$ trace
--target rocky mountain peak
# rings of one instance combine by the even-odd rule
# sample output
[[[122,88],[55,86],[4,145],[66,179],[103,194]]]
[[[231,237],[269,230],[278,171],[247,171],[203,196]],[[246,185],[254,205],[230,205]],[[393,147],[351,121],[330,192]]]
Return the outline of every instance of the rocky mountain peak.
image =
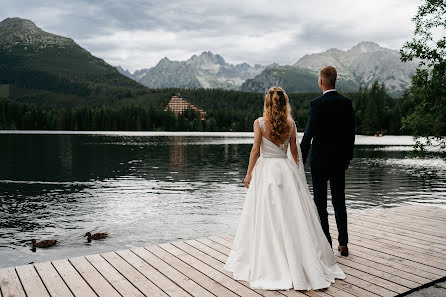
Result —
[[[223,57],[218,54],[214,54],[210,51],[203,51],[199,56],[195,55],[192,56],[187,62],[190,64],[194,65],[213,64],[222,65],[226,65],[226,61],[223,58]]]
[[[11,17],[13,18],[7,18],[0,22],[0,30],[13,30],[17,32],[20,31],[42,31],[30,20],[24,19],[16,17]]]
[[[34,46],[34,49],[42,49],[48,46],[59,46],[74,45],[74,40],[46,32],[36,26],[32,21],[16,17],[12,18],[7,18],[0,22],[0,46],[7,48],[10,48],[16,46],[25,46],[28,50],[30,46]]]
[[[349,51],[349,52],[354,53],[369,53],[378,51],[385,50],[385,48],[383,48],[376,43],[375,42],[363,41],[352,47]]]
[[[165,57],[163,58],[159,61],[155,67],[164,67],[172,64],[173,63],[175,62],[171,60],[167,57]]]
[[[246,79],[254,77],[264,69],[264,66],[258,64],[253,67],[246,63],[234,65],[226,62],[222,56],[218,54],[214,54],[208,50],[198,55],[194,54],[187,61],[173,61],[165,57],[159,61],[157,65],[148,69],[137,70],[132,74],[117,66],[118,71],[148,87],[180,87],[193,88],[197,87],[212,88],[237,89]]]

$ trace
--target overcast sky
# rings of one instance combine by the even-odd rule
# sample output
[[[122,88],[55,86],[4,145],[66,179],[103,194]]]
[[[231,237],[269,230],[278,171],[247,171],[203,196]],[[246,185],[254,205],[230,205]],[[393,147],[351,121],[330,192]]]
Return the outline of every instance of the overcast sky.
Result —
[[[250,64],[270,64],[275,62],[281,64],[292,64],[305,54],[319,52],[332,48],[347,49],[361,41],[374,41],[387,48],[399,49],[403,43],[412,37],[414,26],[411,20],[422,0],[375,0],[371,1],[355,0],[314,0],[310,1],[298,0],[278,0],[274,1],[258,0],[223,0],[219,1],[201,0],[157,0],[120,0],[70,1],[0,0],[0,20],[9,17],[19,17],[29,19],[45,31],[72,38],[82,47],[114,66],[120,65],[132,71],[153,66],[162,58],[166,56],[172,60],[186,60],[192,55],[209,50],[223,56],[227,62],[235,64],[246,62]]]

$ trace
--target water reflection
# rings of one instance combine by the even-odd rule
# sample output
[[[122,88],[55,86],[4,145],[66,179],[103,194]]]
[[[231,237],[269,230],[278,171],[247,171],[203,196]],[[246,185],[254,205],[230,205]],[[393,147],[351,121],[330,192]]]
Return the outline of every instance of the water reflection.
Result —
[[[101,252],[235,231],[246,192],[242,184],[247,167],[252,137],[244,134],[239,137],[181,136],[132,135],[76,135],[0,134],[0,267]],[[394,151],[387,140],[383,146],[369,145],[356,147],[355,158],[347,172],[347,202],[350,213],[378,207],[388,207],[409,203],[426,203],[444,206],[446,202],[446,164],[434,150],[426,159],[410,159],[407,146],[398,146]],[[42,239],[57,239],[62,243],[51,250],[38,250],[34,254],[28,249],[31,238]],[[82,236],[88,231],[96,232],[105,231],[111,234],[106,241],[87,244]],[[362,137],[361,141],[369,144],[372,140]],[[311,179],[307,167],[307,175],[311,186]]]
[[[177,137],[173,136],[169,136],[168,139],[169,144],[170,142],[169,149],[169,163],[171,167],[171,169],[180,169],[184,168],[185,162],[185,152],[186,154],[185,145],[181,143],[184,141],[184,137],[180,136]]]

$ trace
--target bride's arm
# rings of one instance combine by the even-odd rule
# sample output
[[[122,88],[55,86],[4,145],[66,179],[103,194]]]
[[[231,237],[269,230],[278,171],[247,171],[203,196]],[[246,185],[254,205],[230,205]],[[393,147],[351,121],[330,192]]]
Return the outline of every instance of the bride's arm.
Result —
[[[296,138],[296,126],[294,122],[292,135],[290,141],[290,150],[293,158],[297,166],[299,166],[298,154],[298,150]]]
[[[254,142],[251,151],[249,160],[249,164],[246,176],[244,180],[244,184],[246,188],[249,188],[249,184],[251,179],[251,175],[257,160],[259,158],[260,154],[260,147],[262,139],[259,123],[257,118],[254,122]]]

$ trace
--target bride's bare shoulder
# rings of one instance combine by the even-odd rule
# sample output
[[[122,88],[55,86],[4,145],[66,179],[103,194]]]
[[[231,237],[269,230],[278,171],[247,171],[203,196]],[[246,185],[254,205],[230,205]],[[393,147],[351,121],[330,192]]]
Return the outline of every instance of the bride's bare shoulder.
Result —
[[[257,123],[257,126],[260,122],[260,118],[261,120],[260,116],[259,118],[255,119],[253,123],[255,126]]]
[[[261,118],[260,117],[256,119],[255,119],[253,123],[253,127],[256,128],[254,127],[259,127],[261,124]]]

